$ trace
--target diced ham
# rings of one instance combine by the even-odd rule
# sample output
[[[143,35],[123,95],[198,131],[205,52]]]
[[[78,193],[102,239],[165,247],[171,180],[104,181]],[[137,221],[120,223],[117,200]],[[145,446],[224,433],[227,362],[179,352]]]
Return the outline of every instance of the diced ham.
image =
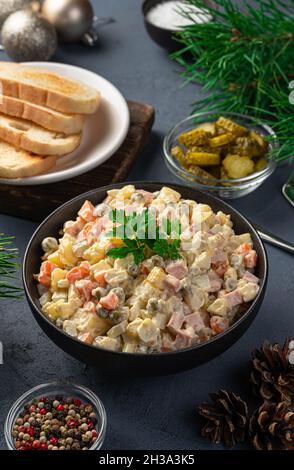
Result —
[[[196,333],[206,326],[205,325],[202,318],[200,313],[199,312],[195,312],[195,313],[188,315],[185,318],[184,325],[186,325],[192,328],[194,331]]]
[[[210,287],[208,291],[209,292],[218,292],[222,287],[222,280],[215,271],[210,271],[208,274],[209,279],[210,283]]]
[[[256,266],[257,262],[257,254],[255,250],[250,250],[246,255],[245,253],[244,260],[244,264],[246,268],[253,268]]]
[[[246,271],[242,279],[246,281],[247,282],[259,283],[259,278],[254,275],[248,271]]]
[[[212,256],[211,261],[213,264],[218,263],[222,263],[226,261],[227,261],[227,255],[223,250],[219,248],[215,248]]]
[[[211,267],[215,272],[216,273],[221,277],[223,277],[228,268],[228,263],[227,261],[223,261],[223,262],[212,263]]]
[[[243,303],[243,299],[241,295],[238,290],[235,290],[231,292],[224,295],[224,298],[227,300],[229,308],[231,309]]]
[[[169,352],[173,350],[173,341],[169,333],[163,333],[162,336],[162,342],[161,351],[164,352]]]
[[[164,284],[167,288],[172,289],[176,292],[178,292],[181,288],[181,284],[179,280],[179,279],[172,275],[169,274],[165,276],[164,280]]]
[[[192,340],[193,342],[194,335],[190,335],[192,334],[185,330],[180,330],[177,334],[174,343],[174,347],[177,351],[177,349],[182,349],[190,347],[192,344]]]
[[[153,198],[153,193],[143,190],[137,190],[137,193],[139,193],[143,195],[144,197],[144,205],[148,206],[149,205],[152,203],[154,196]]]
[[[78,214],[81,218],[87,222],[90,222],[95,220],[94,212],[95,208],[91,203],[90,201],[86,200],[83,205]]]
[[[175,277],[180,280],[187,276],[188,272],[188,269],[184,261],[180,260],[175,260],[177,261],[172,261],[168,262],[166,268],[165,268],[167,272]]]
[[[176,334],[181,328],[185,319],[185,317],[183,313],[181,312],[174,312],[171,317],[167,325],[167,327],[172,333]]]
[[[100,301],[100,305],[107,310],[112,310],[116,309],[119,304],[119,299],[117,295],[113,292],[108,292],[110,293],[106,296],[101,298]]]

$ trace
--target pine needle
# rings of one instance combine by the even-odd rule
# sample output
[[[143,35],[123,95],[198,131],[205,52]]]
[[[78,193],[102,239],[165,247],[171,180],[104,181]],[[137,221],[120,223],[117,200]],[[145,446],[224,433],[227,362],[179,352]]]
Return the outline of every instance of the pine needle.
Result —
[[[193,112],[217,111],[222,112],[234,112],[251,115],[272,127],[277,134],[281,147],[273,152],[272,157],[281,162],[293,157],[294,139],[294,121],[293,117],[294,105],[290,103],[290,93],[289,84],[294,78],[294,0],[286,2],[279,0],[259,0],[254,8],[244,1],[241,8],[231,0],[216,0],[210,3],[203,0],[186,0],[187,3],[207,11],[213,17],[213,21],[201,24],[195,23],[184,27],[174,35],[177,40],[184,47],[170,56],[184,68],[182,75],[186,82],[194,81],[202,85],[207,97],[192,104]]]
[[[20,298],[22,293],[22,289],[14,285],[13,280],[17,279],[15,275],[19,269],[19,265],[16,261],[18,254],[18,250],[12,247],[13,237],[7,237],[3,235],[5,234],[0,234],[0,300],[7,298],[14,299]]]

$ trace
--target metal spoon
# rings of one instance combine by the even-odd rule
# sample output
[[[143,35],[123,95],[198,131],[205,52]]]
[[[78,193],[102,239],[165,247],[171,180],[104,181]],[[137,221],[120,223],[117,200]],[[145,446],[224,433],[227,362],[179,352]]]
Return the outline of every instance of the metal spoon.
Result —
[[[263,228],[259,227],[255,224],[253,224],[258,233],[262,240],[272,245],[280,248],[284,250],[293,254],[294,254],[294,244],[287,242],[284,240],[264,230]]]

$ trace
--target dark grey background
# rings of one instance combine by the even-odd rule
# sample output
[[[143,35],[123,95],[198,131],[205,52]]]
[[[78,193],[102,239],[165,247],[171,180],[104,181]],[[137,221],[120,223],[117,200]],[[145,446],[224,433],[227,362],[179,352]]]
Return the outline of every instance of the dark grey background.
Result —
[[[232,390],[245,396],[249,395],[248,376],[248,363],[250,352],[266,338],[273,341],[283,341],[287,335],[294,335],[293,285],[293,256],[267,246],[270,268],[268,288],[263,305],[255,322],[241,340],[221,356],[207,364],[189,372],[169,377],[130,380],[101,377],[98,370],[89,367],[83,374],[83,365],[58,349],[43,333],[34,320],[25,299],[19,302],[1,302],[0,307],[0,336],[4,349],[4,365],[0,366],[0,427],[1,449],[5,448],[3,436],[3,422],[10,407],[16,398],[26,390],[38,384],[59,379],[67,379],[87,386],[97,393],[104,403],[108,414],[108,426],[104,449],[210,449],[210,444],[199,436],[199,421],[196,414],[197,404],[208,397],[208,393],[222,387]],[[162,140],[168,130],[178,121],[190,114],[190,104],[202,95],[200,89],[195,83],[183,88],[179,67],[170,61],[166,53],[151,42],[144,29],[141,12],[141,0],[94,0],[97,15],[115,17],[115,23],[101,28],[101,45],[92,51],[80,45],[60,47],[54,60],[84,67],[94,71],[113,82],[122,91],[126,98],[143,101],[154,106],[157,113],[155,126],[149,143],[128,179],[141,180],[174,181],[163,163]],[[254,193],[233,203],[244,214],[273,232],[294,243],[293,209],[281,195],[281,187],[290,171],[290,166],[284,166],[276,171],[273,177]],[[26,245],[37,225],[28,221],[0,215],[0,232],[17,236],[15,242],[23,256]]]

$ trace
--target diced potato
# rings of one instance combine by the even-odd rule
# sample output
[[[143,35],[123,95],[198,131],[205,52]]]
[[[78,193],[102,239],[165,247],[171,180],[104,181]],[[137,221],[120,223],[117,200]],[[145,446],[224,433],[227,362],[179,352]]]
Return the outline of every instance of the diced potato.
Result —
[[[210,136],[206,131],[202,129],[197,128],[188,132],[181,134],[178,139],[178,142],[188,148],[194,145],[203,145],[207,143]]]
[[[147,318],[139,325],[137,332],[139,337],[143,342],[147,343],[153,340],[159,333],[159,329],[156,325],[151,319]]]
[[[125,320],[120,323],[114,326],[107,332],[107,336],[113,338],[115,338],[125,333],[128,324],[127,320]]]
[[[42,310],[53,320],[55,320],[60,317],[63,318],[68,318],[74,313],[75,309],[71,303],[69,302],[65,302],[64,300],[60,299],[55,302],[51,302],[47,304],[45,304]]]
[[[155,287],[162,289],[164,288],[164,282],[166,275],[163,269],[155,266],[149,274],[146,280],[148,282]]]
[[[212,166],[219,165],[221,160],[220,159],[220,155],[215,153],[197,152],[192,151],[188,151],[187,154],[186,158],[186,162],[189,164],[200,166]]]
[[[255,299],[259,290],[259,286],[257,283],[249,282],[239,287],[238,288],[239,293],[241,294],[244,302],[249,302]]]
[[[65,320],[63,323],[63,328],[65,332],[71,336],[76,337],[77,335],[76,323],[74,321],[70,320]]]
[[[208,312],[214,315],[223,316],[224,316],[227,314],[228,308],[229,307],[228,304],[227,300],[224,298],[218,298],[207,308]]]
[[[51,291],[54,291],[58,289],[58,282],[61,280],[65,279],[67,273],[68,272],[59,268],[57,268],[53,270],[51,276]]]
[[[242,136],[247,134],[247,129],[244,127],[229,119],[224,117],[220,117],[217,121],[216,124],[217,126],[222,128],[230,132],[236,136]]]
[[[129,337],[134,338],[136,338],[138,335],[138,330],[139,326],[143,323],[143,320],[140,318],[138,318],[128,324],[126,328],[126,333]]]
[[[245,177],[253,173],[254,169],[254,162],[250,158],[246,157],[241,157],[238,155],[234,155],[228,154],[223,161],[223,165],[230,179],[231,178],[236,179]]]
[[[106,271],[112,269],[112,267],[106,260],[102,260],[97,263],[91,266],[90,268],[91,272],[96,273],[94,272]]]
[[[181,197],[180,193],[168,187],[162,187],[162,188],[158,197],[158,199],[164,201],[165,203],[169,203],[169,202],[173,203],[177,203],[180,199]]]
[[[99,262],[100,261],[104,259],[105,254],[104,250],[100,247],[98,243],[95,243],[83,253],[83,258],[87,260],[92,265]]]
[[[206,252],[204,252],[202,253],[196,257],[191,267],[193,269],[195,269],[200,272],[203,271],[207,271],[210,269],[211,265],[211,256]]]
[[[129,319],[130,321],[134,321],[135,319],[139,317],[141,309],[141,302],[138,301],[134,303],[130,309],[129,314]]]
[[[187,288],[186,288],[184,292],[184,299],[185,301],[192,311],[196,311],[197,310],[203,306],[205,301],[205,296],[203,291],[197,287],[195,286],[191,286]]]
[[[119,338],[113,338],[101,336],[99,336],[94,340],[93,344],[94,346],[113,351],[120,351],[121,347],[121,342]]]
[[[68,238],[63,238],[59,249],[59,255],[61,263],[65,266],[72,267],[76,265],[77,264],[78,258],[74,255],[73,250],[73,241]]]
[[[161,330],[164,330],[166,327],[168,320],[167,315],[159,313],[158,313],[153,317],[153,321],[157,327]]]
[[[127,185],[120,189],[116,197],[118,199],[127,200],[125,199],[130,199],[132,195],[135,191],[135,186],[133,185]]]
[[[59,251],[56,251],[48,256],[48,261],[52,262],[52,263],[61,268],[64,268],[64,264],[62,262],[60,258],[60,255]]]
[[[107,319],[100,318],[96,313],[88,312],[90,311],[79,310],[78,317],[79,318],[77,330],[81,333],[91,332],[95,336],[104,334],[110,328],[110,324]]]
[[[68,299],[68,290],[66,289],[58,289],[54,291],[52,297],[52,301],[56,301],[62,299],[62,300],[67,301]]]
[[[234,138],[233,134],[229,133],[226,133],[219,136],[214,137],[209,140],[209,145],[213,148],[217,147],[221,147],[230,143],[234,140]]]
[[[116,287],[128,280],[129,278],[127,271],[122,269],[121,270],[111,269],[105,273],[105,279],[108,284],[113,287]]]

